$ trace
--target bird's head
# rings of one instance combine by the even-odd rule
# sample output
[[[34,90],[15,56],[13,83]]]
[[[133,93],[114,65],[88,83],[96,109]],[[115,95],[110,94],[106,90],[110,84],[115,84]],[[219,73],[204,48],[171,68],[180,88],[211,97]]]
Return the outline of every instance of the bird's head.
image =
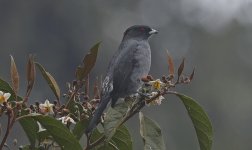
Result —
[[[136,25],[129,27],[124,33],[124,39],[132,38],[136,39],[140,39],[140,40],[144,39],[148,39],[151,35],[159,33],[158,32],[158,31],[149,27],[150,26],[140,25]]]

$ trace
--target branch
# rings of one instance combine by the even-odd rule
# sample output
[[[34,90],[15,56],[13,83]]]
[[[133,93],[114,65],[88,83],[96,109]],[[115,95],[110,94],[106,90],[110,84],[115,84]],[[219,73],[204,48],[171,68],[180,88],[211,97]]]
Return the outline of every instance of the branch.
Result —
[[[0,149],[4,149],[3,148],[6,142],[8,136],[13,125],[15,121],[14,117],[15,117],[13,112],[14,111],[10,109],[6,111],[8,111],[10,110],[12,112],[8,112],[8,115],[7,128],[4,136],[0,146]]]
[[[69,99],[66,104],[66,108],[68,108],[70,104],[70,103],[74,98],[77,93],[82,87],[82,83],[79,83],[82,81],[77,81],[77,85],[75,89],[71,95]]]
[[[102,136],[97,140],[94,142],[90,144],[89,145],[89,141],[90,137],[88,137],[88,139],[87,142],[88,140],[87,147],[83,150],[90,150],[94,147],[98,145],[105,140],[105,135]],[[90,134],[90,136],[91,136],[91,135]]]
[[[133,116],[141,110],[145,105],[145,103],[149,104],[150,103],[156,99],[160,96],[166,94],[176,94],[176,92],[174,91],[169,91],[166,90],[162,91],[158,91],[158,94],[154,96],[147,100],[142,99],[142,98],[134,105],[132,107],[126,114],[123,118],[118,125],[114,128],[117,129],[127,121]],[[87,147],[83,150],[89,150],[93,148],[98,145],[105,140],[105,135],[104,135],[97,140],[91,144],[89,144],[90,136],[92,135],[88,136],[87,134],[87,136],[88,140],[87,138],[88,143],[87,141]]]
[[[145,106],[145,102],[148,104],[153,101],[160,96],[165,94],[167,92],[165,91],[161,92],[159,91],[157,95],[154,96],[147,100],[141,100],[132,107],[132,108],[125,116],[116,128],[118,128],[122,125],[129,119],[137,113]]]

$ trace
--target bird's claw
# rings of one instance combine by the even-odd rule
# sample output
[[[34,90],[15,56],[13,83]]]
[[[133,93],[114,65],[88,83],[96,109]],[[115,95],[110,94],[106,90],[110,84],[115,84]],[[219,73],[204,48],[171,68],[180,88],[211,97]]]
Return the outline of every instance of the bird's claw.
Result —
[[[149,98],[151,96],[149,94],[140,92],[137,92],[139,95],[145,98]]]

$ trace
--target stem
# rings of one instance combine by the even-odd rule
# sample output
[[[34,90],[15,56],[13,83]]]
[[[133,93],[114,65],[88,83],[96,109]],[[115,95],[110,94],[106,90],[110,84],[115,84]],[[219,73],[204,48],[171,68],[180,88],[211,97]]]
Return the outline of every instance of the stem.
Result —
[[[68,108],[70,104],[70,103],[74,98],[77,93],[82,87],[83,86],[82,81],[77,81],[77,84],[75,90],[74,90],[66,104],[66,108]]]
[[[136,109],[132,110],[130,110],[129,113],[128,112],[116,128],[118,128],[122,125],[128,120],[142,109],[145,105],[144,99],[143,101],[141,101],[135,105],[138,105],[138,107],[134,107],[134,106],[132,107]]]
[[[148,104],[158,98],[160,96],[166,94],[176,94],[178,93],[174,91],[170,91],[164,90],[166,91],[159,91],[157,95],[154,96],[147,100],[145,100],[143,99],[138,102],[134,105],[132,107],[126,114],[123,118],[118,125],[114,128],[117,129],[133,116],[141,110],[145,105],[146,102]],[[87,145],[85,149],[83,150],[89,150],[98,145],[105,140],[105,135],[104,135],[100,138],[91,144],[89,143],[91,134],[89,137],[87,134]]]
[[[71,95],[69,99],[66,104],[66,108],[68,108],[70,104],[70,103],[74,98],[74,97],[78,90],[76,89]]]
[[[90,144],[89,145],[89,141],[91,134],[88,138],[88,140],[87,147],[83,150],[90,150],[94,147],[98,145],[105,140],[105,135],[104,135],[94,142]]]
[[[140,101],[132,107],[132,108],[125,116],[116,128],[118,128],[122,125],[128,120],[142,109],[145,105],[145,101],[146,101],[147,104],[151,103],[154,100],[160,96],[166,94],[177,94],[177,92],[173,91],[167,91],[167,90],[160,92],[159,90],[158,94],[147,100],[143,101],[145,100],[142,100]],[[133,107],[137,105],[138,105],[137,107]]]
[[[14,124],[16,115],[15,116],[12,109],[11,112],[8,113],[8,115],[7,128],[4,136],[0,146],[0,149],[4,149],[3,148],[6,142],[8,136],[13,125]]]
[[[90,88],[89,79],[89,74],[88,74],[85,80],[85,89],[84,93],[85,91],[85,96],[87,97],[91,96],[89,94],[90,89],[88,88]]]
[[[57,103],[60,108],[61,106],[60,99],[58,97],[57,99]]]
[[[135,104],[129,112],[130,113],[127,113],[120,123],[117,127],[117,128],[121,126],[123,124],[133,116],[137,113],[145,106],[145,102],[148,104],[160,96],[164,94],[165,94],[166,91],[162,92],[158,92],[158,94],[147,100],[141,100],[136,104]]]
[[[166,91],[165,94],[173,94],[177,95],[179,93],[175,91]]]
[[[27,95],[24,97],[23,104],[26,104],[28,101],[28,97]],[[17,99],[16,98],[16,100],[17,100]]]

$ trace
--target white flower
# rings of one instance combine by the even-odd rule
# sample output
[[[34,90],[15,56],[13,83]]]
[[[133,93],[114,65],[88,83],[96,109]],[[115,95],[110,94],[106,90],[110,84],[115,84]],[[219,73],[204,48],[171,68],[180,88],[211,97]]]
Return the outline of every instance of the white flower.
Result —
[[[152,88],[158,90],[162,89],[161,88],[161,87],[165,86],[165,82],[164,84],[160,79],[158,79],[154,81],[149,81],[149,84],[152,85]]]
[[[75,124],[77,123],[70,117],[68,116],[64,116],[60,118],[57,119],[60,120],[61,120],[63,124],[67,124],[69,122]]]
[[[42,113],[47,114],[54,114],[53,109],[54,104],[52,104],[48,101],[50,100],[47,100],[43,103],[45,104],[40,104],[39,107]]]
[[[5,93],[2,91],[0,91],[0,104],[4,104],[2,103],[7,102],[8,98],[9,99],[11,95],[10,93]]]
[[[159,96],[155,99],[149,103],[148,102],[148,106],[151,105],[161,105],[162,101],[162,100],[166,99],[161,95]],[[153,97],[157,95],[159,93],[157,92],[152,92],[151,95],[151,97]]]

